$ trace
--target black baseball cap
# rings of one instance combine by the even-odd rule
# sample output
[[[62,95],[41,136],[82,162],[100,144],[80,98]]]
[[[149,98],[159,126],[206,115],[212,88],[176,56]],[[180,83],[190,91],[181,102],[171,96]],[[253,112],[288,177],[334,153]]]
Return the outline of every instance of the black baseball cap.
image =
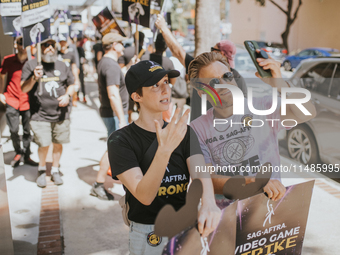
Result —
[[[154,85],[160,81],[167,73],[169,78],[174,78],[179,76],[180,72],[176,70],[166,70],[159,64],[153,61],[147,60],[143,60],[132,66],[131,67],[126,74],[125,79],[125,83],[128,91],[130,95],[135,92],[138,88],[145,87],[149,87]]]

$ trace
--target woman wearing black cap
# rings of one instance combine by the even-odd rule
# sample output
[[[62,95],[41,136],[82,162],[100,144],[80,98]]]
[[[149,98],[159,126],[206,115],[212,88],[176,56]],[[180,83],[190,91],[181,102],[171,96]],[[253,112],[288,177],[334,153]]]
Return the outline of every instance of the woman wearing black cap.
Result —
[[[155,255],[161,254],[164,246],[168,241],[163,238],[156,238],[157,242],[149,240],[153,234],[155,218],[164,205],[171,204],[176,211],[184,205],[187,188],[190,178],[195,178],[194,171],[189,171],[191,162],[200,162],[204,166],[204,161],[197,138],[189,137],[190,129],[187,125],[189,110],[186,111],[176,125],[175,121],[178,116],[180,109],[176,110],[175,116],[169,124],[165,123],[162,118],[162,113],[168,109],[170,101],[171,90],[169,86],[169,78],[178,77],[179,72],[175,70],[165,70],[157,63],[145,60],[138,63],[130,68],[126,75],[125,82],[130,95],[140,108],[139,119],[125,127],[112,133],[108,140],[108,149],[113,178],[120,180],[126,188],[127,203],[130,207],[128,217],[130,221],[129,248],[131,255],[140,254]],[[198,221],[198,229],[204,238],[217,227],[221,213],[215,203],[212,183],[210,178],[200,178],[203,185],[202,206],[199,212]],[[150,157],[149,163],[143,162]]]

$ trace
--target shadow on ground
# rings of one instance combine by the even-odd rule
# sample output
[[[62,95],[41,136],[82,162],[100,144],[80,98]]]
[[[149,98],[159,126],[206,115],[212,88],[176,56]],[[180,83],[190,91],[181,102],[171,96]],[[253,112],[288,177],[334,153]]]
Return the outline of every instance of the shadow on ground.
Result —
[[[89,190],[94,182],[96,181],[96,176],[97,178],[98,171],[94,170],[94,166],[95,167],[99,166],[99,164],[93,164],[91,165],[90,165],[78,168],[76,171],[78,175],[79,179],[80,179],[89,185]],[[115,183],[117,183],[118,182],[114,180],[110,177],[112,176],[106,176],[106,179],[104,185],[105,189],[108,193],[114,197],[114,200],[118,200],[122,197],[121,196],[120,194],[113,193],[110,191],[113,187]]]
[[[17,240],[13,240],[14,252],[15,255],[32,255],[37,254],[37,244],[33,244],[28,242]]]

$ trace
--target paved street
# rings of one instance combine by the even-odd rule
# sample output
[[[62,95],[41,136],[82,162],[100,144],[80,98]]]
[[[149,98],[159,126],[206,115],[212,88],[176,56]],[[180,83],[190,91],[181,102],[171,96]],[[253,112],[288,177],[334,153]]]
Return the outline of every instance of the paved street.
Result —
[[[89,195],[91,186],[95,179],[99,166],[99,161],[106,149],[106,130],[97,110],[99,102],[98,98],[97,87],[96,83],[86,83],[89,97],[89,105],[78,103],[78,107],[74,107],[71,116],[71,143],[64,146],[63,154],[60,162],[64,185],[58,187],[58,191],[61,225],[61,233],[63,237],[64,253],[68,255],[88,254],[99,255],[111,254],[116,255],[126,255],[128,247],[128,229],[124,224],[121,217],[121,209],[118,203],[119,198],[124,194],[123,188],[108,177],[105,186],[115,197],[114,201],[102,201]],[[14,169],[9,164],[14,155],[12,144],[8,141],[9,131],[7,127],[1,140],[3,145],[6,176],[15,254],[37,254],[37,247],[39,232],[39,227],[42,196],[42,189],[37,187],[35,183],[37,168],[26,166],[20,166]],[[308,255],[326,255],[337,254],[337,245],[340,229],[339,213],[340,209],[340,184],[319,175],[303,176],[296,175],[292,178],[283,179],[285,186],[306,181],[310,178],[317,178],[317,184],[314,189],[306,233],[303,254]],[[32,143],[32,159],[38,161],[37,146]],[[281,156],[282,164],[290,164],[291,160],[285,156]]]

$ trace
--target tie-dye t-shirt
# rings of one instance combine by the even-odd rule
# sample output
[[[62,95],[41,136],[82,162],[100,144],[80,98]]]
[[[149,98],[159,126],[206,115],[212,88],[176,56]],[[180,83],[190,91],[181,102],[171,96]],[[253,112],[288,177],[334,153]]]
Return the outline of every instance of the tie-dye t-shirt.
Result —
[[[280,105],[281,101],[279,97],[277,108],[272,114],[264,116],[256,115],[250,112],[245,98],[244,105],[244,115],[233,115],[226,119],[228,124],[217,124],[213,126],[214,117],[213,108],[209,109],[206,115],[203,115],[191,122],[191,126],[197,134],[206,164],[212,164],[217,170],[217,166],[229,166],[234,172],[228,170],[216,172],[215,174],[232,176],[235,175],[254,176],[258,172],[252,172],[250,166],[260,166],[267,162],[273,166],[280,166],[280,161],[278,141],[277,135],[279,131],[286,128],[281,124],[280,115]],[[271,108],[272,104],[272,98],[268,96],[269,97],[253,98],[253,105],[256,110],[266,110]],[[272,178],[280,179],[280,172],[272,173]],[[251,124],[253,127],[243,125],[244,121],[247,123],[252,120]],[[222,199],[223,195],[217,195],[215,199]],[[254,127],[262,125],[261,120],[263,121],[263,127]],[[271,119],[275,119],[278,121],[266,121]],[[230,124],[232,121],[233,125]],[[241,169],[244,171],[239,171]]]

